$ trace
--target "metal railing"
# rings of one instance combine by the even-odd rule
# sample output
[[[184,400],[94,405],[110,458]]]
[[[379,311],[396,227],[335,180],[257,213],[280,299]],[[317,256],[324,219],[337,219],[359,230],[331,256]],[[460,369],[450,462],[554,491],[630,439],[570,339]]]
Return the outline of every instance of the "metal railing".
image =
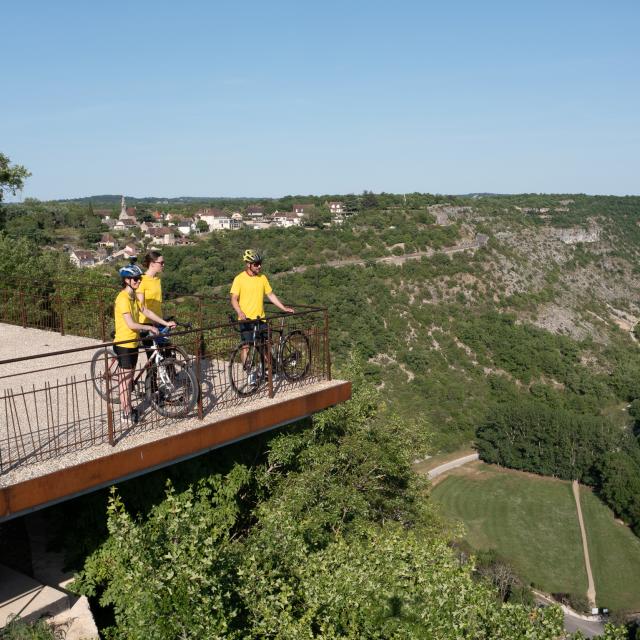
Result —
[[[91,447],[104,446],[107,455],[111,447],[127,439],[132,443],[145,432],[172,426],[183,428],[195,427],[243,405],[275,396],[331,377],[328,312],[324,308],[296,305],[296,314],[270,314],[267,319],[268,330],[264,347],[265,378],[263,384],[246,396],[240,395],[230,382],[233,365],[229,360],[241,341],[236,327],[226,319],[230,308],[226,300],[185,296],[167,300],[163,305],[169,314],[176,310],[178,319],[191,322],[194,328],[172,334],[170,343],[187,353],[187,364],[197,381],[197,401],[187,416],[176,418],[160,415],[149,401],[147,357],[141,346],[135,376],[141,373],[138,383],[132,391],[132,404],[139,409],[140,419],[137,425],[122,417],[118,397],[118,375],[91,374],[91,364],[95,354],[115,344],[103,340],[111,333],[113,288],[92,288],[92,297],[83,298],[80,290],[68,286],[39,298],[32,292],[0,289],[0,322],[101,339],[99,344],[23,357],[0,360],[0,475],[31,464],[53,460],[67,454],[77,454]],[[294,331],[301,342],[308,345],[309,363],[302,377],[293,379],[279,371],[275,346],[280,333],[287,335]],[[105,383],[110,391],[103,397],[96,389]],[[214,322],[222,315],[226,320]]]

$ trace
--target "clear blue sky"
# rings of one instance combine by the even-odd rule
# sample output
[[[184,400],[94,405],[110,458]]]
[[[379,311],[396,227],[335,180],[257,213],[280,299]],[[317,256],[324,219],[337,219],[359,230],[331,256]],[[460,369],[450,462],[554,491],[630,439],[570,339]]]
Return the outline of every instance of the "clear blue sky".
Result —
[[[127,1],[22,1],[2,4],[0,28],[4,72],[0,100],[0,151],[33,171],[22,196],[46,199],[108,193],[138,196],[269,196],[372,191],[453,193],[480,192],[570,192],[640,194],[640,1],[487,1],[324,0],[320,2]]]

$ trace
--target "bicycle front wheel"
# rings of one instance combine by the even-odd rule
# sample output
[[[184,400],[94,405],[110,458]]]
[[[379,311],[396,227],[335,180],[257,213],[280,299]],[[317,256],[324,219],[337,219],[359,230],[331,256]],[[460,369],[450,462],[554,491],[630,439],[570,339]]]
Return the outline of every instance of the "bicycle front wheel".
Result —
[[[306,335],[300,331],[296,330],[291,332],[285,336],[282,342],[279,353],[279,361],[285,378],[290,381],[296,381],[305,377],[309,372],[311,361],[311,355],[309,341]]]
[[[165,417],[174,418],[184,417],[190,413],[196,405],[198,394],[198,385],[193,370],[182,362],[171,358],[166,358],[151,367],[147,373],[145,384],[146,397],[156,412]]]
[[[107,347],[98,350],[94,354],[91,361],[90,370],[92,380],[95,390],[102,399],[107,400],[107,370],[105,366],[105,352],[108,365],[107,364],[110,378],[109,382],[110,388],[110,396],[109,400],[114,404],[119,404],[120,400],[118,390],[118,362],[117,357],[112,347]]]
[[[229,364],[229,374],[231,385],[235,392],[240,396],[246,397],[252,395],[257,391],[264,381],[266,372],[265,371],[264,355],[261,349],[257,348],[255,344],[245,343],[237,347],[232,354]]]

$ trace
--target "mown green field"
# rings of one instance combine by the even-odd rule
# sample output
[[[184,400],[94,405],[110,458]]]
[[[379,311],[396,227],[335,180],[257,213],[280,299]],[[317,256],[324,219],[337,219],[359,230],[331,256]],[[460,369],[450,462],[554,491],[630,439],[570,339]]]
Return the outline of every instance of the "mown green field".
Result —
[[[613,610],[623,610],[640,611],[640,540],[624,525],[615,521],[612,512],[587,488],[581,486],[581,500],[590,553],[590,557],[596,588],[596,598],[599,606],[608,607]]]
[[[521,578],[547,592],[569,592],[585,595],[587,586],[579,528],[570,483],[492,467],[483,463],[475,463],[454,471],[432,489],[432,495],[442,506],[447,515],[464,523],[468,544],[479,550],[493,549],[510,561]],[[640,611],[640,540],[625,526],[615,521],[612,512],[588,489],[581,487],[581,499],[596,590],[597,604],[614,610]]]
[[[432,495],[443,507],[444,513],[466,524],[466,539],[473,548],[480,550],[494,549],[510,562],[523,580],[547,592],[567,592],[586,595],[587,581],[583,558],[580,532],[570,483],[533,477],[526,474],[498,471],[482,463],[476,463],[454,473],[433,487]]]

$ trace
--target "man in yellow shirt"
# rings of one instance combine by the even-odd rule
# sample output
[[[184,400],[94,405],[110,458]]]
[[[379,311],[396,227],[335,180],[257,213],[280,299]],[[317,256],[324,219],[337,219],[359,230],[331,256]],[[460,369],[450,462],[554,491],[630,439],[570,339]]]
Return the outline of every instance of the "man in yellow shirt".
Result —
[[[265,318],[264,301],[265,296],[279,309],[288,313],[294,313],[294,308],[284,306],[273,291],[266,275],[261,272],[262,266],[262,256],[252,249],[247,249],[242,256],[245,263],[245,269],[234,278],[230,291],[231,299],[231,304],[235,311],[240,322],[243,343],[251,341],[254,322],[249,321],[261,320]]]

